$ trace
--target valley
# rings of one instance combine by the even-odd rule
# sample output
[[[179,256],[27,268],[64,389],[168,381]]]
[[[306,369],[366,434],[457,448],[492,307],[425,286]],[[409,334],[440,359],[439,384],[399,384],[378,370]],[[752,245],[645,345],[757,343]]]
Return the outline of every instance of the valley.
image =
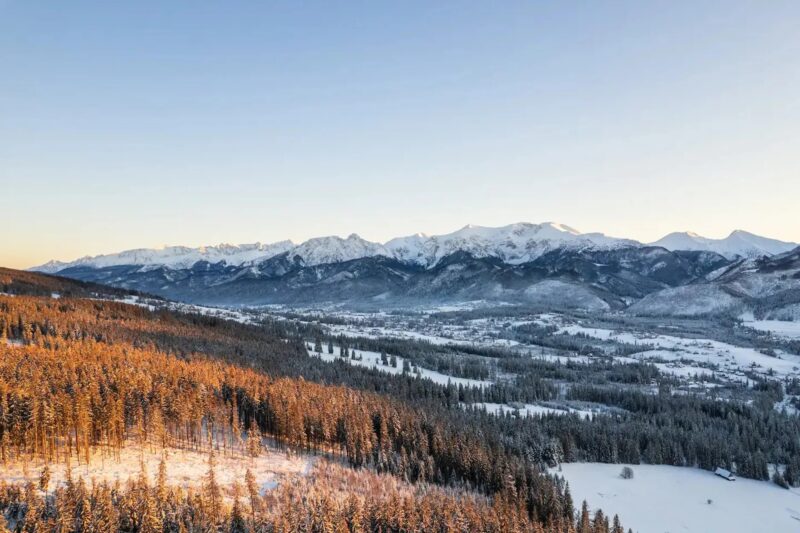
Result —
[[[800,521],[800,1],[644,2],[178,2],[0,1],[0,497],[0,533],[799,533]]]

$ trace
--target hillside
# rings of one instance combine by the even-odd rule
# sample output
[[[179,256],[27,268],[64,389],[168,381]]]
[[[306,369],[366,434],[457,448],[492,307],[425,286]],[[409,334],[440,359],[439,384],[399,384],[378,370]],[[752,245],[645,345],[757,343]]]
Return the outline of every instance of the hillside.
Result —
[[[397,398],[351,387],[321,383],[282,376],[299,372],[313,379],[316,373],[302,368],[319,367],[290,330],[251,326],[112,301],[71,297],[32,296],[56,287],[68,287],[60,280],[41,275],[3,271],[8,285],[17,288],[14,296],[0,295],[0,453],[6,467],[25,462],[20,490],[9,484],[0,489],[0,506],[12,527],[47,528],[76,520],[93,527],[150,531],[162,528],[275,528],[294,531],[305,520],[318,524],[337,521],[355,531],[402,528],[419,531],[422,521],[440,529],[453,520],[463,520],[467,527],[498,531],[573,531],[572,508],[560,485],[512,449],[436,407],[422,413]],[[161,470],[181,468],[180,463],[161,466],[154,482],[145,468],[120,491],[103,481],[91,487],[67,474],[50,492],[48,482],[35,482],[50,498],[44,501],[32,482],[45,476],[28,469],[44,460],[58,470],[65,463],[91,464],[99,450],[112,462],[136,444],[174,454],[191,450],[209,455],[207,470],[190,493],[169,485]],[[223,486],[213,456],[244,452],[260,457],[264,446],[299,456],[321,455],[342,464],[384,473],[397,481],[374,480],[367,474],[321,466],[305,482],[297,480],[267,495],[249,489],[250,512],[244,513],[241,488]],[[311,499],[329,502],[321,509],[307,503],[299,510],[292,502],[304,482]],[[377,482],[394,488],[377,494],[363,492]],[[388,380],[365,369],[364,376],[376,382]],[[238,486],[253,487],[255,481],[239,479]],[[346,486],[348,475],[359,482]],[[456,487],[445,493],[438,486]]]
[[[54,295],[58,296],[88,298],[121,298],[141,294],[134,290],[122,289],[87,281],[83,281],[68,277],[50,275],[46,276],[37,273],[16,270],[0,267],[0,292],[9,295],[50,296]]]
[[[461,251],[443,257],[429,268],[382,256],[378,256],[307,266],[284,253],[254,265],[237,267],[224,264],[196,263],[192,268],[177,270],[166,267],[117,266],[104,268],[73,267],[60,271],[60,275],[157,294],[172,299],[202,304],[248,305],[312,303],[316,302],[361,303],[392,306],[437,302],[479,300],[524,302],[560,308],[584,308],[621,309],[632,301],[659,290],[692,282],[729,263],[723,256],[704,252],[671,252],[661,248],[619,247],[611,249],[553,249],[526,263],[510,264],[495,257],[480,257]],[[561,289],[555,292],[550,289],[554,281]]]
[[[800,320],[800,247],[791,251],[770,257],[761,257],[753,259],[740,259],[708,275],[706,279],[684,286],[668,289],[648,295],[630,307],[629,313],[648,315],[693,316],[724,314],[736,316],[753,315],[758,319]]]

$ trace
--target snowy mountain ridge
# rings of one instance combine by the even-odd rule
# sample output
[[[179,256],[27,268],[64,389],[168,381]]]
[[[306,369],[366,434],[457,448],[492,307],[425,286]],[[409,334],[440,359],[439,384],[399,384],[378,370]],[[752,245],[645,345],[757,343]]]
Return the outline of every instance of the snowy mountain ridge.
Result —
[[[135,249],[113,254],[85,257],[69,262],[53,261],[30,269],[51,274],[74,267],[102,268],[129,265],[186,269],[201,261],[214,264],[221,263],[232,266],[254,265],[285,253],[291,261],[306,266],[346,262],[367,257],[385,256],[406,263],[431,268],[445,257],[457,252],[466,252],[477,258],[493,257],[512,265],[527,263],[555,250],[609,250],[627,247],[658,246],[669,250],[712,251],[728,258],[770,256],[792,250],[797,244],[761,237],[738,229],[725,239],[710,239],[691,233],[672,233],[649,245],[634,240],[610,237],[600,233],[582,233],[566,225],[550,222],[540,224],[518,223],[500,227],[489,227],[469,225],[449,234],[429,236],[421,233],[392,239],[383,244],[366,240],[354,233],[346,238],[331,236],[313,238],[297,245],[288,240],[268,244],[220,245],[194,248],[181,246],[171,246],[160,249]]]
[[[283,253],[291,249],[295,244],[287,240],[269,244],[258,243],[238,245],[222,244],[215,246],[206,246],[194,248],[182,246],[169,246],[159,249],[135,249],[113,254],[83,257],[71,262],[51,261],[31,270],[47,273],[54,273],[67,268],[78,267],[102,268],[123,265],[164,266],[175,269],[189,268],[199,261],[207,261],[211,263],[223,262],[238,265]]]
[[[720,239],[710,239],[691,232],[679,232],[671,233],[650,245],[664,247],[671,251],[681,250],[694,251],[709,251],[717,253],[729,259],[737,257],[752,258],[781,254],[796,248],[798,244],[762,237],[743,230],[735,230],[727,237]]]
[[[476,257],[496,257],[509,264],[520,264],[532,261],[550,251],[561,248],[580,249],[592,248],[599,249],[608,249],[627,246],[641,246],[637,241],[612,238],[600,233],[589,233],[583,234],[568,226],[550,222],[540,224],[518,223],[496,228],[468,225],[450,234],[435,236],[417,235],[392,239],[385,245],[391,256],[404,262],[414,263],[427,267],[433,266],[445,257],[459,251],[467,252]]]

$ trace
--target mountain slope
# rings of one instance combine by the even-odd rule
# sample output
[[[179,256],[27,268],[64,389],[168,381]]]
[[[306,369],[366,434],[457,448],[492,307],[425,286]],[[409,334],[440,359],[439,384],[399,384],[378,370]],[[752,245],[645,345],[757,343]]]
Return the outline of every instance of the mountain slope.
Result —
[[[46,273],[55,273],[65,269],[79,267],[102,268],[124,265],[155,266],[167,266],[175,269],[188,268],[198,262],[204,261],[212,263],[223,262],[230,264],[240,265],[255,260],[262,260],[284,252],[292,248],[294,243],[287,240],[271,244],[263,244],[259,243],[239,245],[222,244],[215,246],[193,248],[181,246],[173,246],[160,249],[135,249],[113,254],[91,257],[87,256],[71,262],[51,261],[43,265],[30,269]]]
[[[650,244],[654,246],[659,246],[674,251],[678,250],[707,251],[717,253],[731,259],[738,257],[753,258],[763,256],[770,256],[787,252],[798,246],[798,244],[763,237],[741,230],[735,230],[728,237],[721,239],[710,239],[691,232],[680,232],[672,233]]]
[[[531,261],[550,251],[561,248],[578,249],[596,248],[601,249],[639,245],[636,241],[608,237],[599,233],[583,234],[574,229],[564,225],[549,222],[541,224],[519,223],[497,228],[493,228],[469,225],[455,232],[439,236],[426,236],[422,234],[393,239],[386,243],[385,248],[398,260],[415,263],[428,267],[436,265],[441,259],[459,251],[469,253],[475,257],[496,257],[509,264],[520,264]]]
[[[630,307],[629,312],[648,315],[692,316],[712,314],[731,314],[754,313],[758,318],[800,320],[800,246],[793,250],[779,255],[749,259],[740,259],[715,271],[704,280],[686,285],[652,293]]]
[[[142,269],[136,266],[122,266],[99,269],[80,267],[63,270],[62,275],[134,289],[195,303],[232,305],[297,304],[316,302],[381,302],[386,305],[442,301],[487,300],[520,301],[557,307],[602,308],[623,308],[631,301],[663,288],[690,283],[730,263],[720,256],[703,252],[670,252],[661,248],[627,247],[607,250],[558,248],[522,265],[509,264],[496,257],[477,257],[461,250],[442,258],[430,268],[380,255],[331,263],[307,265],[303,259],[286,252],[258,264],[239,267],[222,264],[198,263],[189,269],[176,270],[165,267]],[[552,283],[538,287],[544,280]]]

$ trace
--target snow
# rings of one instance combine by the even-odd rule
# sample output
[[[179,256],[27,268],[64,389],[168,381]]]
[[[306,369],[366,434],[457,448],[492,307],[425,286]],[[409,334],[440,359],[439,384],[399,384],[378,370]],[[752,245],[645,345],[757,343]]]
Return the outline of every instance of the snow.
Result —
[[[203,451],[170,447],[163,451],[158,447],[129,444],[122,449],[117,457],[114,451],[98,448],[93,452],[89,464],[81,463],[73,456],[70,463],[72,477],[75,481],[81,476],[88,483],[93,479],[113,483],[118,480],[123,484],[129,479],[137,478],[141,471],[140,463],[143,459],[151,483],[155,481],[163,452],[166,461],[167,485],[184,487],[197,487],[202,484],[208,471],[209,454],[207,450]],[[253,458],[238,451],[215,451],[215,473],[220,484],[226,491],[236,482],[242,483],[247,469],[251,470],[258,485],[264,488],[274,488],[282,478],[307,474],[313,463],[313,459],[303,456],[288,456],[285,452],[265,446],[261,455]],[[6,483],[24,483],[29,480],[36,482],[44,464],[42,458],[28,460],[24,465],[14,461],[0,467],[0,476]],[[61,457],[62,462],[50,465],[51,474],[50,491],[66,480],[66,466]]]
[[[289,254],[290,258],[299,257],[305,266],[310,266],[342,262],[368,257],[381,256],[389,256],[387,250],[380,244],[367,241],[355,234],[351,234],[346,240],[335,236],[313,238],[290,250]]]
[[[671,374],[677,377],[688,378],[699,376],[711,376],[713,372],[705,368],[688,365],[690,366],[674,363],[656,363],[655,365],[662,373]]]
[[[189,304],[179,302],[159,300],[134,295],[130,295],[122,298],[102,299],[95,299],[98,301],[112,301],[145,308],[151,311],[158,309],[166,309],[183,313],[195,314],[199,314],[237,322],[245,324],[257,324],[261,318],[257,313],[252,312]]]
[[[199,261],[207,261],[211,263],[217,263],[223,261],[230,265],[241,265],[254,260],[263,260],[287,251],[294,245],[288,240],[265,245],[260,243],[239,245],[221,244],[214,246],[205,246],[194,248],[182,246],[169,246],[158,249],[135,249],[113,254],[84,257],[71,262],[51,261],[43,265],[30,269],[36,271],[48,273],[54,273],[66,268],[77,267],[101,268],[124,265],[163,266],[175,269],[189,268]]]
[[[776,255],[796,248],[799,244],[762,237],[742,230],[735,230],[728,237],[721,239],[706,238],[691,232],[679,232],[671,233],[659,240],[650,244],[654,246],[659,246],[672,251],[678,250],[701,251],[715,252],[730,259],[737,257],[755,257]]]
[[[496,415],[517,412],[524,417],[537,416],[551,414],[561,415],[576,414],[583,418],[587,416],[591,417],[595,416],[593,411],[575,409],[565,406],[561,409],[535,404],[523,404],[520,406],[487,402],[478,402],[471,404],[464,404],[479,409],[485,409],[488,413]]]
[[[381,361],[380,353],[361,350],[353,350],[361,360],[339,357],[339,346],[334,346],[334,354],[327,354],[327,346],[323,346],[323,353],[318,353],[312,350],[307,350],[310,356],[320,358],[327,362],[342,360],[352,365],[365,367],[396,375],[403,373],[403,357],[396,356],[397,366],[383,365]],[[492,385],[491,381],[478,380],[451,376],[416,366],[409,375],[417,375],[421,378],[430,380],[438,384],[445,385],[449,383],[471,387],[484,387]],[[391,354],[387,354],[387,358],[391,358]]]
[[[800,321],[761,320],[756,321],[754,320],[745,322],[744,325],[761,331],[767,331],[772,333],[777,336],[792,339],[800,339]]]
[[[799,397],[797,395],[793,395],[787,394],[780,402],[776,402],[773,407],[776,411],[781,412],[785,412],[789,415],[800,415],[800,411],[795,407],[794,402],[797,402]]]
[[[566,225],[552,222],[536,224],[521,222],[500,227],[489,227],[469,225],[449,234],[431,236],[421,233],[392,239],[383,244],[365,240],[354,233],[345,239],[337,236],[316,237],[297,245],[288,240],[267,244],[220,245],[198,247],[172,246],[159,249],[135,249],[113,254],[84,257],[72,262],[51,261],[30,270],[54,273],[66,268],[79,266],[100,268],[123,265],[140,265],[146,268],[163,266],[175,269],[189,268],[198,261],[219,262],[239,266],[258,263],[285,252],[292,258],[299,257],[305,267],[353,260],[365,257],[384,256],[430,268],[436,265],[442,258],[459,251],[467,252],[477,257],[496,257],[509,264],[520,264],[532,261],[550,251],[563,248],[578,249],[605,249],[629,246],[643,246],[639,241],[611,237],[598,233],[582,233]],[[691,233],[672,233],[651,244],[673,250],[703,250],[716,252],[730,258],[738,256],[753,257],[778,254],[795,248],[797,244],[767,238],[737,230],[724,239],[710,239]]]
[[[589,328],[576,324],[561,326],[558,332],[571,334],[582,333],[595,338],[631,344],[637,344],[656,349],[646,349],[631,356],[638,359],[655,359],[688,360],[709,365],[718,365],[719,373],[732,377],[742,377],[745,371],[753,371],[768,377],[778,378],[800,375],[800,356],[781,352],[777,358],[762,353],[752,348],[741,347],[709,339],[696,339],[665,335],[628,332],[620,332],[599,328]],[[685,374],[696,373],[690,368]],[[673,368],[672,373],[679,372]]]
[[[704,533],[712,532],[743,533],[764,532],[779,533],[800,531],[800,492],[783,489],[771,483],[740,478],[735,481],[727,481],[710,472],[694,468],[653,465],[629,465],[634,471],[634,479],[626,480],[619,478],[622,464],[576,463],[563,463],[560,472],[552,471],[567,479],[577,509],[585,498],[592,509],[600,507],[606,515],[618,514],[624,526],[638,533],[654,533],[671,532]]]
[[[562,224],[548,222],[540,224],[518,223],[496,228],[468,225],[450,234],[435,236],[420,234],[390,240],[385,246],[394,257],[402,261],[415,263],[428,267],[436,265],[442,258],[458,251],[465,251],[477,257],[497,257],[510,264],[519,264],[531,261],[552,250],[564,247],[577,248],[606,248],[620,246],[636,246],[641,245],[634,241],[609,237],[599,233],[581,233],[574,229]]]
[[[431,267],[444,257],[458,251],[468,252],[478,257],[497,257],[511,264],[518,264],[530,261],[551,250],[563,247],[578,248],[607,248],[621,246],[640,246],[636,241],[609,237],[599,233],[581,233],[563,224],[551,223],[536,224],[518,223],[496,228],[469,225],[451,234],[435,236],[420,234],[392,239],[384,244],[368,241],[354,234],[346,238],[332,236],[312,238],[296,246],[289,240],[270,244],[221,245],[195,248],[180,246],[173,246],[160,249],[135,249],[113,254],[84,257],[71,262],[51,261],[30,270],[52,273],[71,267],[82,267],[100,268],[124,265],[140,265],[144,267],[156,267],[163,266],[175,269],[189,268],[200,260],[215,263],[223,261],[229,265],[255,264],[285,252],[292,258],[299,257],[305,266],[310,266],[347,261],[365,257],[386,256],[405,262]]]

